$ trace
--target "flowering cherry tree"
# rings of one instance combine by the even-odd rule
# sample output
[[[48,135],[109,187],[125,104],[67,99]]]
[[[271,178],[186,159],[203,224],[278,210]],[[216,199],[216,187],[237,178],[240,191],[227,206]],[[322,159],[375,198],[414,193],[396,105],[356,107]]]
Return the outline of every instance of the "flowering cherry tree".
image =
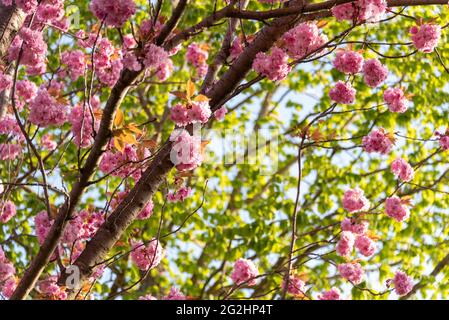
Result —
[[[2,299],[235,299],[380,299],[447,298],[449,292],[448,197],[447,154],[449,147],[448,101],[449,65],[448,25],[449,11],[447,0],[171,0],[0,0],[0,293]],[[246,161],[255,153],[272,147],[268,163]],[[271,133],[262,144],[246,144],[249,135],[262,135],[262,131]],[[243,155],[235,158],[230,138],[243,149]]]

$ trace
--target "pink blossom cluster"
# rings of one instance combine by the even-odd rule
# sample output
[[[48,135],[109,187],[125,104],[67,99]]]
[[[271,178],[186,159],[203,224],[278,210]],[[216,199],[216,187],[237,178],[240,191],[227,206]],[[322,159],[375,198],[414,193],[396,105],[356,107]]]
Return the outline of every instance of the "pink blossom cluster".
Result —
[[[360,253],[361,254],[366,257],[372,256],[374,253],[376,249],[376,247],[375,243],[371,238],[366,235],[358,235],[355,241],[355,246]]]
[[[346,104],[353,104],[355,100],[355,97],[356,91],[349,82],[347,83],[346,83],[342,81],[338,81],[335,86],[329,92],[329,97],[334,101],[337,103]]]
[[[80,76],[83,76],[86,68],[87,62],[84,53],[80,50],[76,50],[72,51],[66,51],[62,53],[61,58],[61,62],[67,66],[67,73],[71,79],[73,81],[77,80]]]
[[[104,214],[101,212],[94,212],[86,210],[82,210],[75,216],[69,222],[62,238],[62,242],[69,245],[73,245],[76,241],[81,240],[87,240],[91,238],[97,231],[104,221]]]
[[[65,17],[64,4],[64,0],[42,0],[37,8],[36,13],[32,22],[32,28],[36,30],[39,29],[43,29],[46,25],[50,25],[61,31],[66,32],[68,31],[70,24],[70,20]],[[26,24],[31,23],[31,16],[26,17]]]
[[[392,218],[399,222],[401,222],[409,218],[410,214],[409,208],[407,203],[397,196],[391,196],[393,197],[388,197],[385,202],[385,204],[386,214]]]
[[[159,241],[154,239],[149,242],[149,244],[145,245],[140,241],[132,244],[132,251],[130,255],[133,262],[137,265],[139,269],[145,271],[157,267],[163,258],[164,252],[161,245]]]
[[[336,247],[337,254],[344,257],[348,257],[352,252],[354,245],[360,254],[367,257],[373,255],[376,249],[375,242],[366,234],[368,230],[368,221],[362,221],[358,223],[349,218],[345,218],[341,224],[342,230],[341,237]]]
[[[393,279],[393,282],[396,293],[400,296],[401,296],[408,294],[413,288],[413,280],[405,273],[401,271],[397,271]]]
[[[9,75],[5,74],[2,72],[0,72],[0,92],[1,92],[10,88],[12,84],[12,77]]]
[[[355,241],[355,237],[354,237],[353,233],[352,233],[348,231],[343,231],[341,234],[340,239],[337,244],[336,246],[336,250],[337,254],[343,257],[349,257],[352,253]]]
[[[45,88],[41,88],[38,92],[36,98],[31,102],[30,107],[29,121],[34,124],[42,127],[55,126],[61,126],[66,122],[68,109],[65,105],[57,101],[57,99],[51,95]]]
[[[59,279],[55,276],[50,276],[38,283],[38,288],[41,294],[42,294],[44,298],[52,300],[66,300],[67,298],[67,293],[64,288],[61,287],[57,285],[57,279]]]
[[[231,274],[231,278],[237,286],[243,283],[246,285],[251,286],[256,285],[256,278],[259,274],[258,268],[253,261],[246,259],[240,258],[235,262],[233,270]]]
[[[305,282],[299,277],[295,275],[291,275],[290,274],[288,283],[287,292],[293,295],[304,295],[305,291]],[[283,279],[282,288],[285,289],[286,284],[284,280]]]
[[[55,142],[50,134],[46,134],[41,137],[40,144],[43,148],[48,150],[51,151],[55,150],[57,146],[56,140]]]
[[[354,219],[348,218],[344,218],[342,222],[341,223],[341,227],[342,231],[348,231],[353,233],[357,235],[361,235],[366,233],[368,230],[369,223],[365,220],[358,222]]]
[[[89,110],[89,106],[77,105],[71,110],[68,119],[72,126],[71,129],[72,133],[74,136],[74,141],[76,145],[82,148],[90,147],[94,141],[94,131],[97,132],[99,128],[99,122],[96,117],[92,117],[93,110]]]
[[[375,22],[379,21],[386,11],[387,7],[387,2],[384,0],[357,0],[357,1],[340,5],[333,7],[331,11],[334,16],[338,21],[347,20],[354,21],[352,20],[360,21]]]
[[[5,143],[0,143],[0,160],[15,160],[22,152],[22,148],[19,144]]]
[[[15,2],[16,6],[27,14],[29,14],[33,13],[36,9],[38,5],[38,0],[15,0]],[[13,4],[13,0],[1,0],[4,6],[9,6]]]
[[[6,298],[10,298],[15,289],[17,284],[15,276],[16,271],[14,266],[7,258],[2,248],[0,246],[0,289],[2,293]]]
[[[136,3],[132,0],[92,0],[89,7],[90,9],[97,18],[102,21],[108,26],[115,27],[122,27],[127,20],[136,13]]]
[[[296,59],[300,59],[317,52],[316,51],[326,42],[326,37],[320,35],[320,31],[316,24],[310,23],[300,23],[299,25],[288,31],[284,34],[282,38],[284,42],[287,52],[291,58]]]
[[[204,124],[208,121],[211,115],[211,110],[208,101],[193,101],[186,105],[179,103],[174,106],[170,109],[170,114],[171,120],[175,122],[177,126],[183,127],[193,123],[200,123]]]
[[[344,196],[342,201],[343,203],[343,207],[351,213],[356,212],[362,211],[366,211],[370,208],[370,203],[368,199],[364,196],[364,191],[359,188],[354,188],[356,189],[349,189],[345,191]]]
[[[20,63],[27,66],[27,73],[30,75],[38,75],[44,73],[46,69],[46,64],[45,59],[47,52],[47,45],[43,38],[43,35],[41,31],[36,31],[29,28],[23,27],[13,41],[8,52],[8,57],[10,61],[16,61],[19,57],[19,53],[22,51]]]
[[[281,48],[275,47],[271,49],[270,55],[263,52],[258,52],[253,62],[252,68],[257,72],[273,81],[277,81],[286,78],[288,74],[291,70],[291,67],[288,63],[288,56]]]
[[[318,297],[319,300],[341,300],[341,293],[339,289],[334,287],[331,288],[331,289],[324,292],[320,295]]]
[[[438,44],[441,37],[442,32],[441,30],[441,26],[431,23],[426,23],[419,26],[413,26],[410,30],[411,36],[413,43],[418,50],[425,53],[429,53],[433,51]]]
[[[162,299],[165,300],[187,300],[187,297],[183,294],[181,292],[178,288],[174,287],[173,286],[170,290],[169,294]]]
[[[21,98],[26,102],[28,103],[35,99],[37,95],[38,91],[38,89],[35,83],[28,80],[19,80],[21,81],[17,81],[16,90],[17,95]]]
[[[47,212],[43,210],[36,215],[34,219],[35,228],[35,232],[38,239],[39,244],[43,244],[48,233],[53,223],[53,221],[49,219]]]
[[[374,88],[378,86],[383,83],[386,79],[388,75],[388,70],[386,66],[382,65],[380,61],[376,59],[369,59],[364,62],[363,69],[364,80],[367,85]]]
[[[114,86],[118,79],[123,68],[121,57],[121,51],[115,48],[110,41],[106,38],[102,38],[98,40],[98,41],[94,55],[94,64],[97,75],[100,82],[110,87]]]
[[[365,151],[369,153],[376,152],[382,154],[386,154],[390,152],[394,144],[390,135],[385,129],[381,128],[371,131],[368,136],[363,137],[362,142],[363,147]]]
[[[170,158],[172,162],[176,166],[177,170],[182,171],[187,171],[192,170],[201,165],[203,158],[201,142],[201,139],[195,135],[191,136],[186,130],[182,129],[175,129],[172,133],[169,140],[173,143]]]
[[[364,60],[363,56],[359,53],[355,51],[349,50],[340,50],[336,52],[336,56],[333,62],[333,66],[338,70],[346,74],[355,74],[361,72],[363,65]]]
[[[137,219],[142,220],[148,219],[152,214],[153,213],[154,205],[152,200],[150,200],[139,213],[137,217]],[[112,210],[115,210],[126,197],[128,195],[129,191],[121,191],[116,194],[112,199],[110,203]]]
[[[190,187],[181,187],[181,188],[174,192],[169,192],[167,196],[167,200],[170,202],[182,202],[188,197],[191,195],[191,191],[192,191]]]
[[[135,146],[128,144],[126,144],[122,152],[109,150],[105,152],[100,162],[99,169],[103,172],[107,174],[118,177],[122,178],[126,178],[130,176],[136,180],[139,180],[141,176],[141,169],[136,168],[135,164],[140,160]],[[149,156],[149,151],[145,148],[144,157],[145,158]]]
[[[351,282],[355,285],[356,285],[360,284],[363,280],[365,273],[364,271],[359,263],[344,263],[338,265],[337,268],[341,276]]]
[[[234,60],[243,52],[244,48],[243,44],[240,38],[236,37],[233,41],[230,48],[229,57],[232,60]]]
[[[14,203],[12,201],[8,200],[6,201],[0,201],[0,222],[3,223],[7,223],[10,219],[16,215],[16,207]]]
[[[390,111],[393,112],[403,113],[404,112],[408,109],[407,105],[408,101],[403,92],[402,89],[398,88],[388,88],[384,93],[384,100],[387,104]]]
[[[226,115],[228,111],[226,107],[224,106],[222,106],[214,112],[214,114],[215,118],[219,121],[223,121],[224,120]]]
[[[169,58],[169,54],[161,47],[157,46],[153,44],[149,44],[145,49],[145,57],[143,62],[145,66],[149,69],[149,71],[153,72],[160,81],[164,81],[170,76],[173,71],[173,61]]]
[[[392,162],[391,166],[391,170],[395,175],[395,176],[400,178],[403,181],[408,182],[412,180],[414,175],[414,170],[412,166],[405,160],[401,158],[397,158]]]
[[[208,69],[207,60],[209,55],[207,50],[195,43],[191,43],[187,48],[186,58],[189,63],[193,65],[196,69],[198,77],[203,78],[206,74]]]
[[[437,136],[439,140],[439,143],[442,149],[444,150],[448,150],[449,148],[449,136],[448,132],[444,133],[442,133],[438,131],[436,131],[435,134],[435,136]]]
[[[24,138],[21,130],[15,118],[11,115],[6,114],[8,115],[6,115],[0,119],[0,135],[6,135],[12,137],[16,137],[20,141],[24,140]]]

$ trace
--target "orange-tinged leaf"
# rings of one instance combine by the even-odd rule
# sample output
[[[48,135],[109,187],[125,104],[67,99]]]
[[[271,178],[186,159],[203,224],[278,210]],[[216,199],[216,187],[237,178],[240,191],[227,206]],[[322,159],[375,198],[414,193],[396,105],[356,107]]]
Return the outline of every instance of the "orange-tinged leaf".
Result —
[[[328,22],[324,20],[319,20],[321,21],[318,21],[316,25],[318,28],[322,28],[326,26],[328,23]]]
[[[123,152],[125,145],[123,141],[118,137],[115,137],[114,140],[114,145],[115,147],[118,151]]]
[[[210,142],[211,141],[205,140],[201,142],[201,151],[204,155],[204,152],[207,146]]]
[[[142,134],[142,130],[139,129],[136,125],[137,124],[131,123],[127,125],[126,128],[132,132],[138,134]]]
[[[156,148],[158,144],[157,141],[156,141],[152,139],[146,139],[142,141],[142,145],[147,148],[152,149]]]
[[[208,102],[210,100],[207,96],[203,95],[199,94],[201,95],[196,96],[194,100],[194,101],[199,102]]]
[[[194,95],[195,91],[195,86],[193,82],[189,79],[187,82],[186,91],[187,99],[189,99]]]
[[[187,100],[187,96],[186,92],[176,91],[171,91],[173,92],[169,92],[173,95],[182,100]]]
[[[120,127],[123,124],[124,120],[124,116],[123,112],[119,109],[118,108],[114,119],[114,124],[116,127]]]

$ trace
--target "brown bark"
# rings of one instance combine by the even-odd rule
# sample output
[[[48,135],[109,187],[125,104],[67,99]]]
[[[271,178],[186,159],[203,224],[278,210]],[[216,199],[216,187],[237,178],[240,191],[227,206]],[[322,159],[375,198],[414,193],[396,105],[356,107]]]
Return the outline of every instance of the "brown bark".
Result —
[[[9,47],[14,37],[22,25],[25,19],[25,13],[19,9],[14,5],[8,6],[4,6],[0,1],[0,57],[3,59],[6,54]]]

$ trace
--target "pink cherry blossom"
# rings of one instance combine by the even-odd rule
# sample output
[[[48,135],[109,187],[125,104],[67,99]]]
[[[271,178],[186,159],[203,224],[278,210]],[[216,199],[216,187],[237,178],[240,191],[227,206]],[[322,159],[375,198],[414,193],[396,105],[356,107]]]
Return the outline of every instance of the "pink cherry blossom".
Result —
[[[414,175],[414,170],[412,166],[405,160],[401,158],[397,158],[392,162],[391,167],[391,171],[398,177],[403,181],[407,182],[412,180]]]
[[[431,23],[427,23],[420,26],[415,26],[410,29],[411,36],[413,43],[418,50],[425,53],[429,53],[433,51],[438,44],[441,37],[442,32],[441,30],[441,26]]]
[[[45,88],[41,88],[38,92],[36,97],[30,105],[30,110],[29,121],[34,124],[38,125],[42,127],[55,126],[60,126],[66,122],[67,118],[67,106],[66,106],[59,102],[52,96],[49,93]]]
[[[12,201],[8,200],[9,201],[1,202],[0,200],[0,222],[3,223],[7,223],[10,219],[16,215],[16,207],[14,203]]]
[[[22,9],[26,14],[30,14],[34,12],[38,5],[38,0],[15,0],[15,2],[18,8]]]
[[[397,271],[393,279],[393,282],[396,293],[400,296],[407,295],[413,288],[413,280],[405,273],[401,271]]]
[[[171,133],[170,140],[173,144],[170,156],[171,161],[175,164],[176,168],[180,171],[185,171],[192,170],[202,164],[203,158],[201,147],[201,139],[195,135],[191,136],[186,130],[182,129],[176,129]]]
[[[164,49],[153,44],[149,44],[145,49],[145,55],[144,64],[151,72],[155,74],[157,78],[161,81],[165,81],[171,74],[173,70],[173,63],[168,54]]]
[[[198,77],[202,78],[206,75],[208,68],[207,62],[208,56],[208,51],[204,49],[197,44],[196,43],[192,43],[187,47],[186,60],[195,67],[197,71]]]
[[[329,290],[325,291],[320,295],[318,297],[319,300],[341,300],[341,293],[339,289],[334,287],[333,287]]]
[[[0,73],[0,92],[4,91],[5,90],[10,88],[12,84],[12,77],[9,75],[5,74],[1,72]]]
[[[169,194],[167,196],[167,200],[170,202],[183,202],[186,198],[190,196],[192,190],[188,187],[181,187],[180,189],[175,192],[169,192]]]
[[[391,137],[389,133],[385,131],[386,130],[381,128],[371,131],[367,136],[363,137],[362,142],[363,147],[366,152],[370,153],[377,152],[381,154],[388,154],[391,150],[394,144]]]
[[[68,119],[72,126],[71,130],[74,136],[74,141],[77,146],[84,148],[89,147],[93,143],[94,139],[94,129],[96,133],[99,128],[99,122],[96,117],[92,117],[93,110],[89,110],[89,106],[77,105],[71,110],[71,112]]]
[[[122,27],[125,22],[136,12],[136,3],[132,0],[92,0],[90,4],[90,9],[98,19],[104,21],[106,25],[114,27]]]
[[[169,294],[162,299],[165,300],[185,300],[187,299],[185,295],[181,293],[179,289],[175,287],[172,287],[170,290]]]
[[[334,101],[338,103],[345,104],[350,104],[354,103],[356,91],[349,82],[347,83],[342,82],[344,81],[338,81],[335,86],[329,92],[329,97]]]
[[[364,79],[366,84],[371,87],[376,87],[383,83],[386,79],[388,75],[388,68],[383,65],[382,65],[380,61],[376,59],[369,59],[364,62],[363,69]]]
[[[343,207],[351,213],[356,212],[362,211],[366,211],[370,208],[370,203],[368,199],[364,196],[364,191],[358,188],[354,188],[356,189],[349,189],[345,191],[343,199]]]
[[[358,235],[355,241],[355,246],[360,253],[364,256],[368,257],[374,254],[374,253],[376,249],[375,243],[372,239],[365,235]]]
[[[359,73],[362,69],[364,60],[362,55],[356,51],[348,50],[340,50],[336,52],[336,56],[333,62],[334,67],[341,72],[348,74],[354,74]]]
[[[163,258],[164,252],[161,245],[159,241],[153,238],[146,246],[140,241],[133,243],[132,246],[131,258],[133,262],[137,265],[139,269],[145,271],[157,267]]]
[[[157,298],[156,298],[150,294],[146,294],[148,295],[141,296],[137,299],[140,300],[157,300]]]
[[[348,257],[352,253],[355,239],[354,235],[350,232],[348,231],[343,231],[341,234],[340,239],[337,244],[336,246],[336,250],[337,254],[344,257]]]
[[[269,54],[262,52],[258,52],[253,62],[252,68],[257,72],[273,81],[281,80],[285,78],[291,70],[291,66],[288,65],[288,57],[286,53],[280,48],[274,47]]]
[[[13,294],[17,286],[17,280],[13,277],[9,277],[4,283],[1,289],[2,295],[9,299]]]
[[[351,282],[355,285],[357,285],[361,283],[362,282],[365,275],[364,271],[359,263],[342,263],[344,264],[339,264],[337,267],[339,272],[341,276]]]
[[[19,80],[21,81],[17,81],[16,88],[17,95],[22,98],[25,102],[30,102],[37,96],[38,90],[38,89],[35,83],[27,80]]]
[[[346,218],[345,217],[341,223],[341,227],[342,231],[348,231],[353,233],[357,235],[362,235],[366,233],[368,229],[369,223],[368,221],[364,220],[358,222],[354,219]]]
[[[34,219],[35,228],[35,232],[38,239],[39,244],[43,244],[44,241],[53,223],[54,222],[49,219],[47,212],[43,210],[36,215]]]
[[[57,277],[55,276],[51,276],[38,283],[38,288],[41,293],[46,299],[55,300],[66,300],[67,298],[67,293],[64,288],[58,286],[57,281]]]
[[[235,282],[236,285],[241,285],[239,284],[245,283],[245,285],[252,286],[256,284],[256,278],[259,274],[258,268],[253,261],[246,259],[240,258],[235,262],[233,271],[231,275],[231,279]]]
[[[282,38],[285,44],[285,47],[289,56],[295,59],[300,59],[306,56],[316,52],[325,42],[326,38],[320,35],[320,31],[316,24],[312,23],[300,23],[299,25],[285,33]]]
[[[214,114],[215,118],[219,121],[223,121],[224,120],[226,115],[228,111],[226,107],[224,106],[222,106],[214,112]]]
[[[74,51],[66,51],[62,53],[61,58],[61,62],[67,66],[67,72],[72,81],[76,80],[81,76],[83,76],[85,71],[87,62],[84,53],[80,50],[76,50]]]
[[[390,111],[393,112],[403,113],[404,112],[408,109],[407,105],[408,101],[403,92],[400,88],[388,88],[384,93],[384,100],[387,104]]]
[[[293,295],[304,295],[305,291],[305,285],[304,281],[299,278],[299,277],[295,275],[291,275],[290,274],[288,283],[287,292]],[[284,280],[283,279],[282,287],[284,290],[286,284]]]
[[[51,151],[56,149],[57,145],[57,144],[53,139],[51,135],[47,134],[46,134],[44,135],[43,135],[40,142],[43,148]]]
[[[386,214],[392,218],[399,222],[401,222],[409,218],[410,214],[409,207],[408,209],[407,203],[405,203],[397,196],[393,196],[386,199],[385,204]]]
[[[0,160],[15,160],[22,152],[22,147],[18,144],[4,143],[0,143]]]

